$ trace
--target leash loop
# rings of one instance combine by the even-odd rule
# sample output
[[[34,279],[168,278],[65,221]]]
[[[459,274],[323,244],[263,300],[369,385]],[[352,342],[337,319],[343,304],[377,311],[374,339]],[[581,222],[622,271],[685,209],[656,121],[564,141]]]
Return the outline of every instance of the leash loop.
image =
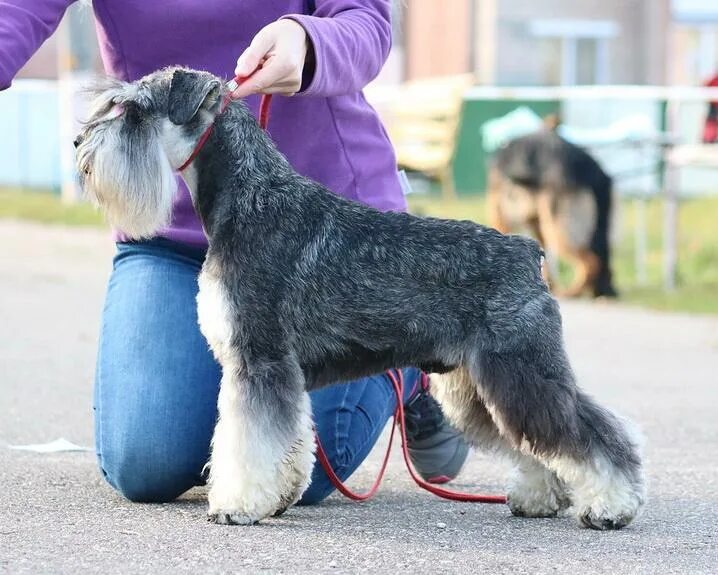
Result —
[[[505,495],[474,494],[458,492],[438,487],[427,482],[418,475],[411,464],[407,443],[405,427],[405,419],[403,403],[403,390],[404,386],[403,375],[400,370],[390,370],[385,373],[394,390],[397,400],[397,407],[394,413],[394,419],[387,448],[381,468],[372,487],[365,493],[357,493],[348,488],[339,478],[332,468],[318,435],[315,429],[315,440],[317,447],[317,457],[324,470],[333,486],[346,497],[355,501],[365,501],[373,497],[378,490],[384,475],[392,448],[395,430],[399,426],[402,440],[402,451],[407,470],[414,481],[419,487],[441,498],[453,501],[494,504],[504,504],[508,501]]]

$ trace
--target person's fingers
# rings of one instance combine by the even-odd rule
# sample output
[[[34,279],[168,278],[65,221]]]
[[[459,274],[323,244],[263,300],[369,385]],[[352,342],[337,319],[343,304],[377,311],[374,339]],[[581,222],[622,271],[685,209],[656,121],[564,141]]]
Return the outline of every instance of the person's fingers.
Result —
[[[272,85],[272,80],[276,80],[275,73],[271,68],[271,66],[265,63],[266,69],[264,67],[256,72],[241,83],[237,89],[232,93],[232,97],[236,99],[243,98],[251,94],[259,93],[266,87]]]
[[[235,75],[244,80],[232,94],[233,98],[242,98],[255,93],[275,93],[291,95],[297,92],[301,86],[302,69],[306,52],[306,33],[300,25],[290,20],[280,20],[265,27],[258,32],[247,49],[238,58]]]
[[[294,68],[293,64],[285,59],[270,57],[258,71],[241,83],[237,89],[232,93],[232,98],[242,98],[255,93],[279,93],[288,94],[295,93],[299,88],[299,83],[293,77]]]
[[[252,74],[257,68],[265,57],[274,46],[276,39],[275,34],[266,28],[262,28],[253,39],[249,47],[238,58],[235,70],[235,75],[246,77]]]

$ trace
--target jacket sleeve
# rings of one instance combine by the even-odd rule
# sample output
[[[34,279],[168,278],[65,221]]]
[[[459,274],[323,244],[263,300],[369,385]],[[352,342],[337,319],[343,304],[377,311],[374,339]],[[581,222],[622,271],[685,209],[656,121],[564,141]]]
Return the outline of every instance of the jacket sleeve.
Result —
[[[16,74],[44,42],[56,29],[65,11],[75,0],[0,0],[0,90],[8,88]]]
[[[315,57],[313,75],[298,95],[315,96],[332,96],[357,92],[377,76],[388,56],[392,40],[390,0],[316,0],[313,15],[294,14],[285,16],[298,22],[305,30],[313,47]]]

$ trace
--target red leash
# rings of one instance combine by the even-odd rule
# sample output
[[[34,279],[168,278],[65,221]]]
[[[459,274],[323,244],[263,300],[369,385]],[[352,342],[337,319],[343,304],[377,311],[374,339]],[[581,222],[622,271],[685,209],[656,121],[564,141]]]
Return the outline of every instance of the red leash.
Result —
[[[382,481],[388,462],[394,437],[394,432],[397,426],[392,426],[388,447],[383,460],[381,468],[373,485],[367,492],[361,494],[353,491],[346,486],[344,484],[334,471],[323,448],[318,435],[315,429],[315,441],[317,449],[317,457],[321,464],[325,472],[336,489],[346,497],[355,501],[364,501],[369,499],[375,495]]]
[[[507,500],[505,496],[499,495],[472,494],[453,491],[438,487],[423,480],[415,471],[411,463],[407,445],[403,400],[403,373],[399,370],[385,372],[392,384],[397,398],[397,407],[394,414],[394,421],[387,448],[380,471],[373,485],[367,492],[360,494],[352,491],[340,480],[333,470],[317,434],[315,432],[315,440],[317,447],[317,456],[325,472],[336,489],[348,498],[357,501],[364,501],[369,499],[376,493],[383,478],[392,447],[396,427],[400,427],[402,439],[402,452],[407,469],[412,478],[419,487],[439,497],[454,501],[499,504],[505,504]]]
[[[237,76],[225,85],[226,92],[223,96],[218,114],[220,116],[234,99],[232,95],[242,82],[246,81],[251,75],[245,77]],[[214,126],[214,122],[212,122],[201,135],[194,149],[188,158],[178,169],[179,173],[183,171],[194,161],[211,134]],[[269,112],[272,96],[271,94],[263,94],[261,98],[258,118],[260,127],[266,131],[269,119]]]
[[[346,487],[333,470],[318,436],[315,431],[315,440],[317,448],[317,456],[325,472],[336,489],[346,497],[355,501],[364,501],[369,499],[377,492],[385,473],[392,447],[396,428],[400,428],[402,439],[402,450],[405,463],[411,477],[419,487],[439,497],[454,501],[501,504],[506,503],[506,497],[502,495],[471,494],[451,491],[426,482],[415,472],[411,463],[407,445],[403,399],[403,373],[399,370],[385,372],[391,382],[397,398],[397,408],[394,414],[394,420],[386,452],[378,475],[372,487],[366,492],[362,494],[357,493]],[[239,85],[249,77],[237,76],[225,86],[226,92],[223,96],[218,115],[223,113],[227,107],[233,100],[232,95]],[[271,100],[271,94],[264,94],[261,98],[258,118],[260,127],[266,131],[268,125]],[[214,124],[213,122],[201,136],[193,152],[177,171],[182,171],[187,168],[197,156],[211,134]]]

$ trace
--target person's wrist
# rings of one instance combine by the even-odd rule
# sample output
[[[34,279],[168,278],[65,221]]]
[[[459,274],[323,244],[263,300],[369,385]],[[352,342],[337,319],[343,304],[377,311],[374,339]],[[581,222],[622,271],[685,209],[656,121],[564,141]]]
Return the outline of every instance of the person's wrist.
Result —
[[[304,46],[303,63],[301,73],[301,83],[298,92],[302,92],[313,82],[316,65],[316,56],[312,40],[306,28],[298,21],[290,17],[281,19],[282,22],[288,22],[301,29],[304,39],[303,48]]]
[[[304,63],[302,71],[302,80],[299,92],[305,91],[311,84],[314,78],[316,67],[316,56],[313,43],[309,35],[306,33],[306,51]]]

